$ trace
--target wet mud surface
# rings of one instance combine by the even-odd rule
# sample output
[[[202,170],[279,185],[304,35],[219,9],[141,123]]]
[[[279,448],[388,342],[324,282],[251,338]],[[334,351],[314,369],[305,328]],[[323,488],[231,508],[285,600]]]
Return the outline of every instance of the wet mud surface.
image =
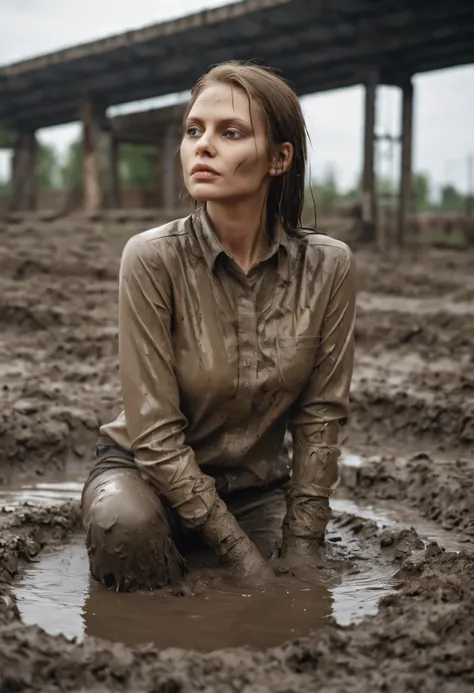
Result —
[[[2,400],[0,425],[0,691],[151,691],[160,692],[223,691],[322,691],[326,693],[420,690],[463,693],[474,689],[474,515],[472,495],[474,476],[474,293],[473,254],[430,251],[385,260],[372,253],[357,253],[360,287],[352,421],[344,432],[346,450],[361,457],[342,466],[342,484],[334,499],[334,513],[329,542],[349,564],[338,572],[336,584],[319,580],[318,594],[303,593],[293,601],[310,610],[292,633],[283,595],[255,595],[235,601],[250,614],[225,621],[221,614],[232,597],[222,595],[209,607],[204,604],[210,589],[195,597],[159,596],[166,607],[153,606],[163,624],[131,628],[127,646],[121,633],[112,633],[111,601],[95,600],[104,613],[91,628],[80,615],[82,596],[67,607],[53,582],[50,605],[56,604],[59,632],[62,616],[67,619],[69,639],[46,632],[33,623],[24,606],[43,572],[67,571],[87,589],[77,499],[61,504],[63,490],[76,499],[78,480],[86,475],[98,426],[121,410],[117,360],[116,297],[120,252],[127,238],[141,227],[54,224],[0,227],[0,377]],[[195,618],[187,641],[171,637],[170,621],[184,613],[198,615],[219,605],[221,636],[216,645]],[[270,611],[275,625],[264,636],[255,629],[234,626],[255,620],[260,607],[259,626]],[[356,595],[366,587],[369,594],[358,603],[350,600]],[[147,631],[155,644],[139,644]],[[123,623],[128,623],[126,606],[120,607]]]
[[[342,624],[360,621],[364,616],[376,613],[380,597],[391,592],[398,583],[399,562],[393,560],[393,547],[382,551],[373,523],[348,514],[342,514],[335,519],[327,535],[336,570],[306,571],[298,578],[281,576],[277,583],[257,588],[234,585],[223,579],[216,570],[204,569],[206,556],[193,556],[188,563],[192,575],[199,576],[199,589],[192,598],[177,598],[174,588],[128,594],[105,590],[88,576],[87,556],[82,535],[75,537],[65,546],[51,547],[42,554],[38,564],[24,571],[21,580],[14,585],[14,593],[23,621],[28,624],[39,624],[48,632],[83,639],[86,634],[134,646],[151,642],[159,648],[176,647],[207,652],[226,648],[247,646],[253,649],[262,649],[282,644],[289,638],[303,637],[317,631],[333,619]],[[407,530],[403,540],[415,545],[418,539]],[[349,562],[342,571],[338,566],[340,556]]]

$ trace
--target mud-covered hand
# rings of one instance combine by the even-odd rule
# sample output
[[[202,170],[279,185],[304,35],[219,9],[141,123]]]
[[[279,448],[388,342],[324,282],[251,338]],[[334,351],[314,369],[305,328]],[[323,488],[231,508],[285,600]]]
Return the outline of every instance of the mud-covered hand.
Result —
[[[228,510],[224,502],[219,498],[214,505],[205,520],[198,529],[206,544],[213,549],[220,559],[223,565],[238,579],[246,580],[259,578],[266,579],[274,576],[273,572],[255,545],[241,528],[235,518]]]
[[[281,551],[281,557],[289,564],[297,566],[318,563],[322,558],[322,552],[325,530],[331,513],[328,498],[310,497],[298,494],[298,489],[290,489],[287,498],[287,512],[283,526],[283,535]]]
[[[321,550],[324,543],[325,532],[331,513],[329,502],[329,497],[338,480],[338,465],[339,449],[334,446],[320,446],[312,450],[312,454],[299,454],[294,458],[293,473],[291,480],[287,487],[286,492],[287,513],[283,525],[283,535],[281,556],[287,560],[291,559],[297,564],[313,563],[321,558]]]
[[[318,582],[322,579],[322,570],[327,575],[328,570],[333,574],[333,567],[326,557],[324,546],[324,540],[325,530],[331,513],[328,497],[316,497],[307,495],[304,488],[290,486],[287,493],[287,512],[284,522],[281,555],[276,567],[277,572],[281,574],[289,573],[295,577],[309,583]]]

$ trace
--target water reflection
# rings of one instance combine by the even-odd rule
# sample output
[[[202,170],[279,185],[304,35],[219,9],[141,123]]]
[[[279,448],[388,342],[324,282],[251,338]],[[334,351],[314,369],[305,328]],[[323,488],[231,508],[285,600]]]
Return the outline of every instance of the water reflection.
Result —
[[[393,589],[397,565],[370,560],[362,562],[362,572],[355,574],[345,573],[339,585],[323,580],[318,584],[285,581],[276,589],[260,592],[237,589],[221,584],[194,597],[174,597],[166,590],[149,593],[119,594],[107,590],[89,579],[87,557],[83,537],[79,536],[64,546],[47,548],[40,556],[38,562],[27,569],[15,588],[22,619],[29,624],[38,624],[48,632],[81,639],[87,634],[132,645],[153,642],[159,647],[182,647],[204,651],[219,648],[246,645],[262,648],[278,644],[293,637],[305,636],[324,625],[331,615],[339,623],[346,624],[376,612],[380,598]],[[438,542],[446,548],[454,551],[462,549],[453,536],[399,503],[378,500],[376,506],[335,496],[331,503],[336,514],[346,512],[373,520],[380,526],[414,526],[421,535]],[[50,483],[45,482],[2,489],[1,498],[14,505],[25,501],[54,503],[78,497],[82,488],[82,480],[67,479]],[[350,531],[330,525],[329,536],[339,545],[368,558],[367,546],[359,546]],[[354,456],[348,463],[356,466],[359,460]]]
[[[170,595],[167,589],[152,592],[122,593],[111,592],[89,578],[87,556],[82,537],[78,537],[66,546],[45,550],[37,564],[28,569],[16,586],[15,592],[24,623],[38,624],[48,632],[82,640],[86,634],[133,646],[151,642],[161,648],[179,647],[204,651],[245,645],[261,649],[282,643],[290,638],[308,635],[322,626],[333,613],[334,599],[330,589],[322,584],[310,585],[297,581],[290,583],[283,579],[279,587],[263,591],[238,589],[222,582],[217,586],[194,597],[178,597]]]
[[[394,588],[395,565],[368,564],[363,572],[357,575],[343,574],[339,586],[329,582],[309,583],[283,577],[279,586],[262,591],[238,589],[222,582],[194,597],[174,597],[166,590],[126,594],[109,591],[89,578],[87,556],[82,537],[78,537],[66,546],[46,549],[36,564],[28,569],[16,586],[15,592],[22,617],[26,624],[37,623],[48,632],[81,639],[87,634],[130,645],[152,642],[161,648],[179,647],[204,651],[244,645],[261,649],[280,644],[289,639],[308,635],[324,625],[331,616],[341,623],[354,622],[369,614],[376,612],[379,599]],[[343,536],[342,543],[352,543],[349,537]]]
[[[91,580],[82,612],[86,634],[124,643],[131,646],[153,641],[159,648],[176,647],[206,651],[230,647],[248,646],[260,649],[280,644],[292,637],[304,636],[324,625],[331,614],[334,600],[329,589],[322,585],[294,585],[291,592],[284,587],[278,589],[259,592],[232,588],[227,585],[219,589],[213,589],[194,597],[171,597],[165,590],[147,593],[122,594],[108,591]]]

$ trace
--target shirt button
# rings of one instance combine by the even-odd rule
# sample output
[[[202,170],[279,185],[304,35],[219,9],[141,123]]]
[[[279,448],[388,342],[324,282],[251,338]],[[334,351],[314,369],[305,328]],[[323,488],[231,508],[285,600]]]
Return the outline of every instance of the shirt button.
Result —
[[[249,387],[249,383],[247,382],[245,382],[244,385],[245,388],[248,388]]]
[[[244,363],[245,368],[246,367],[250,367],[250,360],[248,359],[246,359]]]

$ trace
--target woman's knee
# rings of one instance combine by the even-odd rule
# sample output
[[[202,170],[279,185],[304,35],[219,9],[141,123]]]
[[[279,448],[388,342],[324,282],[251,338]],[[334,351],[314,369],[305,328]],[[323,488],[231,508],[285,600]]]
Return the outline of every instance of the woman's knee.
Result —
[[[82,499],[82,507],[84,523],[86,527],[91,524],[97,525],[105,532],[111,532],[116,527],[120,529],[124,539],[130,537],[135,539],[143,534],[153,536],[153,531],[157,525],[167,525],[166,512],[161,501],[152,488],[142,477],[138,469],[124,469],[120,468],[104,470],[87,482],[84,488]]]
[[[164,586],[180,579],[185,571],[184,562],[174,543],[167,510],[153,489],[142,477],[138,469],[128,468],[106,469],[90,479],[84,488],[82,502],[83,520],[87,535],[86,540],[92,576],[107,586],[117,589],[151,588]]]

